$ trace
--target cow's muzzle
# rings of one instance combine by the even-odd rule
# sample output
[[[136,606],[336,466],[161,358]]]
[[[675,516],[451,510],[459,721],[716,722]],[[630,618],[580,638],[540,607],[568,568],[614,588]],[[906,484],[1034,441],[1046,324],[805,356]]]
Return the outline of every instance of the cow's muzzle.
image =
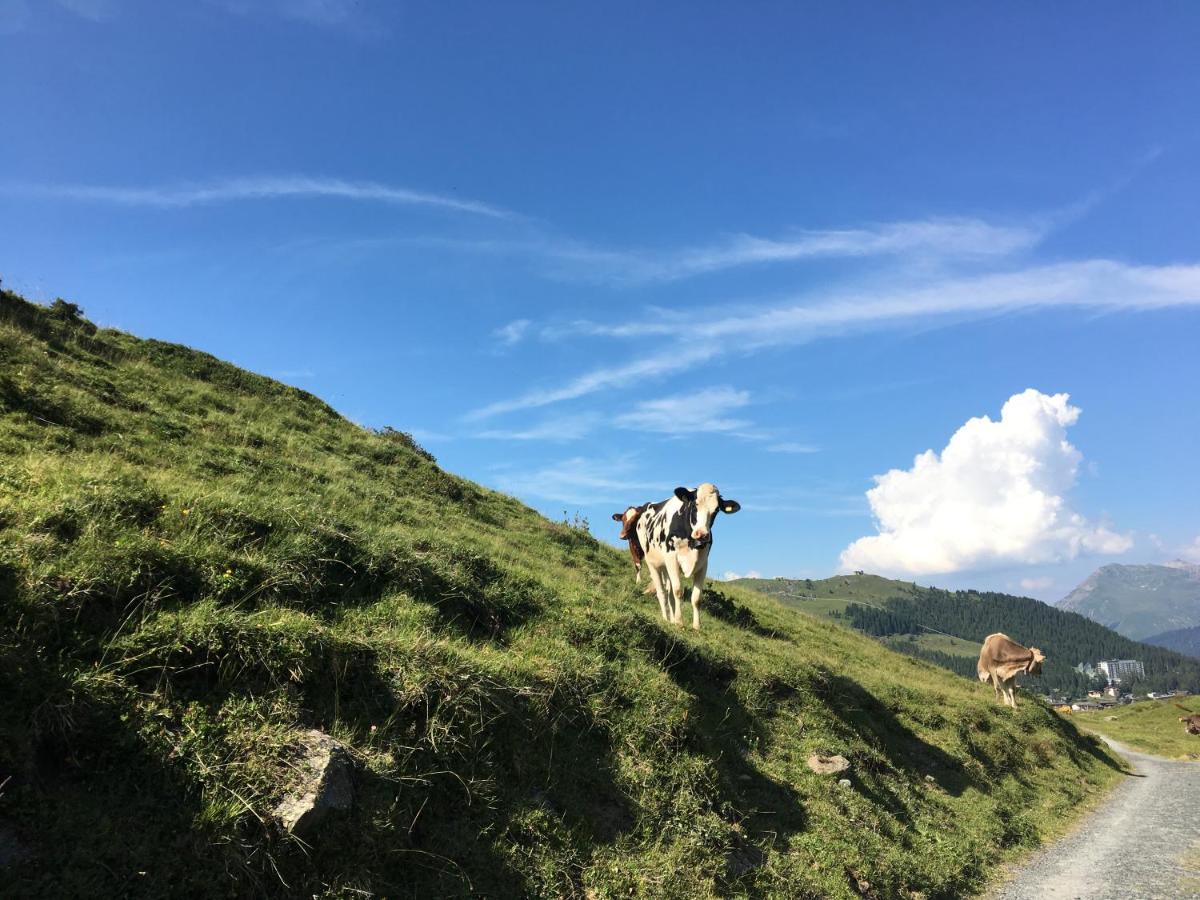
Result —
[[[697,550],[711,545],[712,541],[711,531],[700,538],[689,537],[688,542],[689,549]]]

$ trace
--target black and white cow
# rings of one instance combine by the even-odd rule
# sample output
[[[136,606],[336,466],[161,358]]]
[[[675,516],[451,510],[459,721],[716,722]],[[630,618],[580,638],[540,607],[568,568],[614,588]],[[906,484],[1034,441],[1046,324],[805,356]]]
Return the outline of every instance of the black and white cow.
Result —
[[[682,610],[683,578],[691,578],[692,629],[699,630],[699,610],[712,542],[712,528],[718,512],[733,514],[741,508],[739,503],[721,497],[717,488],[708,482],[693,490],[683,487],[676,488],[673,498],[647,505],[637,521],[637,533],[653,588],[657,595],[663,620],[682,625]]]

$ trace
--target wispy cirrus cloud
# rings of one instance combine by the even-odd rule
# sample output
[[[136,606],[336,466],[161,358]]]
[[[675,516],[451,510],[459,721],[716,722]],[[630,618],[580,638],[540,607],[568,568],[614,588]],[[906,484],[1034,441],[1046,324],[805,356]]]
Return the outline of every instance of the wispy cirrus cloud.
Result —
[[[1138,266],[1102,259],[1030,267],[1006,272],[955,278],[942,278],[902,287],[881,286],[824,295],[808,295],[795,301],[729,314],[719,309],[693,310],[682,316],[662,311],[633,323],[576,322],[553,333],[556,340],[578,335],[624,339],[687,335],[687,343],[672,342],[666,350],[652,350],[626,366],[600,368],[575,376],[560,387],[546,387],[488,405],[470,413],[468,417],[485,417],[527,408],[543,406],[690,370],[732,352],[745,353],[770,347],[795,344],[854,331],[880,330],[916,323],[1052,309],[1074,309],[1101,312],[1139,312],[1184,307],[1200,307],[1200,265]]]
[[[661,253],[608,251],[587,253],[580,248],[564,252],[561,258],[591,265],[598,276],[616,280],[670,282],[740,267],[820,259],[877,257],[957,257],[978,259],[1000,257],[1034,246],[1044,236],[1044,224],[999,226],[976,219],[946,218],[888,223],[844,230],[804,230],[780,238],[766,238],[748,234],[735,234],[723,242]]]
[[[558,387],[531,390],[512,399],[498,401],[468,412],[464,418],[468,421],[475,421],[514,411],[543,407],[610,389],[623,387],[642,379],[651,379],[675,372],[684,371],[718,355],[720,349],[713,345],[703,344],[679,350],[669,355],[651,355],[620,366],[596,369],[577,377]]]
[[[909,261],[980,260],[1001,258],[1036,245],[1057,220],[1049,215],[1025,225],[998,225],[970,218],[940,218],[886,223],[841,230],[799,230],[776,238],[737,233],[721,241],[680,248],[651,249],[607,247],[551,234],[479,239],[400,235],[346,242],[360,250],[405,244],[427,246],[444,251],[530,259],[546,275],[555,279],[622,285],[669,283],[744,267],[827,259],[903,258]]]
[[[245,201],[290,198],[329,198],[407,206],[426,206],[498,219],[519,219],[518,214],[487,203],[374,182],[300,176],[261,176],[219,180],[205,183],[149,186],[116,186],[62,183],[40,184],[8,182],[0,185],[0,194],[130,206],[154,207],[166,209]]]
[[[748,420],[728,417],[730,412],[743,408],[751,402],[749,392],[728,387],[713,387],[641,402],[632,411],[616,416],[615,424],[621,428],[672,435],[703,433],[720,433],[743,432],[753,427]]]
[[[576,456],[527,470],[499,469],[491,480],[499,489],[516,496],[531,497],[582,506],[588,506],[600,503],[637,503],[662,493],[663,485],[641,480],[636,476],[640,469],[633,457],[625,456],[605,459]]]
[[[528,319],[516,319],[494,330],[493,335],[502,346],[512,346],[520,342],[525,336],[532,322]]]
[[[601,423],[601,418],[598,414],[587,413],[579,415],[567,416],[546,420],[525,428],[511,429],[491,429],[482,431],[472,436],[484,439],[519,441],[567,442],[581,439],[593,431]]]

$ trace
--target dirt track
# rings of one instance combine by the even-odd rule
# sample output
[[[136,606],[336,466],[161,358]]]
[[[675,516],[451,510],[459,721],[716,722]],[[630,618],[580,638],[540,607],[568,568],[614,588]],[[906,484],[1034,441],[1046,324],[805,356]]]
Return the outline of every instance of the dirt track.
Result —
[[[1200,764],[1176,761],[1141,753],[1109,741],[1128,761],[1135,774],[1128,777],[1072,833],[1040,851],[1012,871],[1009,878],[986,895],[987,900],[1155,900],[1165,898],[1200,898]]]

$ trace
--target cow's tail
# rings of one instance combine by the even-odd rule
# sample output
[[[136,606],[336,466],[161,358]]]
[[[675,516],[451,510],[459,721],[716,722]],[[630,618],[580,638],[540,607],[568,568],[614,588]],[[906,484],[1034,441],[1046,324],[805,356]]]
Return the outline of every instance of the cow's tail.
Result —
[[[1191,710],[1185,707],[1179,703],[1175,701],[1174,705],[1178,708],[1186,712],[1190,715],[1194,714]]]

